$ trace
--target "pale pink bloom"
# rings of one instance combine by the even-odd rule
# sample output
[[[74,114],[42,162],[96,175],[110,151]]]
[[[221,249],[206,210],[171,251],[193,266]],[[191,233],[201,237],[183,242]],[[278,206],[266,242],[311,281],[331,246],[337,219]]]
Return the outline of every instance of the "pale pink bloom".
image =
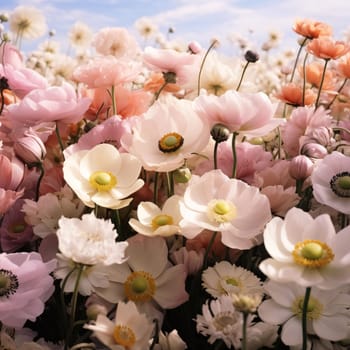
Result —
[[[0,228],[0,244],[2,251],[9,253],[14,252],[24,246],[30,242],[33,236],[33,232],[32,227],[27,224],[24,219],[24,214],[20,210],[23,204],[23,200],[18,200],[7,212],[3,219],[2,224]]]
[[[201,95],[194,100],[194,107],[195,111],[208,120],[210,127],[218,123],[225,125],[231,132],[237,132],[251,136],[261,136],[266,134],[282,123],[282,119],[273,118],[276,108],[272,103],[266,94],[261,92],[257,93],[244,93],[233,90],[229,90],[220,96],[212,95]]]
[[[107,27],[102,29],[94,35],[91,45],[96,49],[97,53],[101,54],[106,56],[111,55],[119,58],[124,56],[131,57],[135,57],[139,50],[137,42],[133,36],[129,33],[127,29],[120,27]]]
[[[112,116],[100,124],[99,124],[94,127],[88,132],[83,135],[79,138],[78,142],[69,146],[64,150],[64,155],[66,159],[78,151],[84,150],[88,150],[99,144],[104,143],[111,144],[115,146],[119,149],[121,147],[120,140],[123,134],[127,132],[130,132],[130,128],[127,122],[125,122],[118,116]]]
[[[236,145],[237,167],[236,178],[244,181],[248,183],[252,183],[256,172],[264,169],[270,165],[272,157],[270,152],[266,152],[259,146],[244,142],[235,144]],[[218,147],[217,158],[217,166],[228,176],[232,175],[233,158],[232,149],[232,143],[230,139],[229,141],[221,142]],[[202,162],[195,168],[194,173],[201,175],[214,168],[213,160],[212,158]]]
[[[123,147],[138,158],[146,170],[151,170],[163,172],[171,171],[180,167],[186,159],[193,157],[193,154],[200,153],[208,143],[209,139],[209,130],[208,125],[193,109],[191,101],[185,100],[181,100],[170,95],[165,98],[157,101],[150,107],[146,113],[134,120],[132,134],[125,134],[121,140]]]
[[[188,238],[193,238],[205,229],[215,232],[221,232],[222,242],[230,248],[249,249],[255,245],[259,236],[262,232],[264,225],[271,219],[270,205],[267,197],[259,192],[258,188],[249,185],[240,180],[230,178],[223,174],[221,170],[216,169],[206,173],[200,177],[191,179],[185,191],[183,199],[180,203],[180,211],[183,218],[180,222],[181,234]]]
[[[0,63],[3,65],[11,64],[16,69],[24,67],[23,58],[22,54],[21,53],[15,46],[8,42],[4,41],[0,46]]]
[[[23,190],[22,190],[18,192],[10,190],[6,190],[2,188],[0,188],[0,215],[6,213],[17,200],[19,198],[23,195]]]
[[[36,89],[27,94],[21,102],[16,104],[10,105],[8,108],[7,118],[12,119],[17,122],[30,126],[41,122],[58,121],[65,123],[73,123],[81,120],[90,103],[90,98],[79,98],[76,93],[72,85],[64,83],[60,86],[53,86],[46,89]]]
[[[73,77],[76,81],[86,84],[88,88],[100,88],[98,87],[110,88],[119,84],[131,82],[139,75],[141,67],[138,63],[119,59],[113,56],[104,56],[102,57],[96,57],[89,63],[79,66],[74,70]]]
[[[19,186],[22,182],[24,175],[24,164],[16,157],[10,154],[8,155],[3,151],[0,155],[0,167],[1,171],[0,182],[0,188],[7,190],[17,190]]]
[[[2,290],[2,297],[0,305],[0,319],[3,324],[10,327],[17,327],[22,328],[27,319],[34,321],[44,310],[44,304],[54,291],[53,280],[50,274],[56,266],[56,261],[52,260],[46,263],[43,262],[40,254],[34,252],[29,253],[16,253],[8,254],[4,253],[0,254],[0,267],[1,265],[0,275],[2,279],[8,282]]]
[[[29,165],[39,163],[43,160],[46,154],[46,149],[44,144],[38,135],[33,132],[27,131],[24,136],[17,139],[14,145],[14,150],[17,156],[24,162]]]
[[[299,107],[294,109],[287,121],[282,127],[282,133],[283,147],[289,156],[295,156],[299,154],[300,146],[300,138],[305,135],[307,135],[317,129],[322,128],[320,127],[330,128],[332,119],[328,113],[323,107],[319,107],[316,111],[313,107]]]
[[[15,68],[11,65],[7,64],[8,65],[0,65],[0,76],[4,76],[7,78],[10,89],[21,99],[27,94],[31,91],[35,89],[45,89],[49,87],[47,80],[42,75],[31,69],[24,67]]]
[[[261,192],[262,194],[266,195],[269,200],[272,214],[284,217],[289,209],[296,206],[300,202],[300,198],[295,191],[295,187],[289,187],[285,189],[282,185],[272,185],[261,188]]]
[[[175,75],[176,83],[181,84],[185,83],[188,79],[186,67],[194,64],[196,60],[196,56],[191,54],[187,52],[179,52],[175,50],[171,49],[159,49],[151,47],[146,47],[144,51],[143,60],[145,64],[153,70],[157,72],[168,73],[174,73]]]
[[[198,250],[198,251],[194,250],[190,250],[185,247],[181,247],[181,248],[173,252],[172,252],[170,256],[172,261],[177,265],[178,264],[182,264],[186,267],[186,271],[187,275],[194,275],[200,271],[203,265],[205,250],[204,248]]]
[[[312,172],[313,168],[313,164],[312,160],[308,157],[304,155],[299,155],[297,156],[292,158],[290,163],[289,170],[290,175],[295,179],[300,180],[304,180],[310,176]]]

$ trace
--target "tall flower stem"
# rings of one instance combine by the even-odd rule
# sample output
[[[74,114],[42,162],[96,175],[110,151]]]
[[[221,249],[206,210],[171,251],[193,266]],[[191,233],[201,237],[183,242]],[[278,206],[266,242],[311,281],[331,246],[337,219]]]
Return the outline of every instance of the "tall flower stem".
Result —
[[[306,43],[308,39],[309,38],[304,38],[303,42],[301,44],[297,53],[296,59],[294,64],[290,80],[291,83],[293,81],[296,69],[298,62],[302,49]]]
[[[217,41],[215,40],[214,40],[207,50],[205,54],[201,63],[198,76],[197,87],[197,93],[198,97],[200,95],[201,77],[205,62],[209,53],[214,46],[217,45]]]
[[[74,326],[76,314],[77,305],[78,293],[80,281],[83,271],[85,267],[83,264],[79,264],[78,267],[77,277],[76,279],[72,297],[71,302],[71,310],[69,323],[69,327],[67,335],[66,342],[65,346],[69,346],[72,340],[72,335],[74,330]]]
[[[115,87],[116,86],[112,85],[110,93],[112,102],[112,111],[113,115],[117,115],[117,109],[115,93]]]
[[[167,183],[167,196],[169,197],[173,195],[174,193],[174,175],[172,171],[166,173]]]
[[[159,172],[155,172],[154,175],[154,184],[153,197],[153,201],[157,206],[158,200],[158,193],[159,187],[158,189],[159,177]]]
[[[232,137],[232,151],[233,159],[232,174],[232,178],[236,178],[237,166],[237,161],[236,144],[236,136],[239,134],[235,132],[233,132]]]
[[[311,287],[307,287],[305,293],[303,302],[302,315],[302,350],[307,350],[307,321],[308,305],[311,293]]]
[[[40,172],[38,180],[36,186],[36,201],[38,201],[40,194],[40,185],[45,172],[42,164],[41,162],[36,165],[37,168]]]
[[[208,265],[208,262],[209,254],[215,241],[215,239],[217,235],[217,231],[213,232],[213,233],[205,252],[203,261],[202,270],[206,269]]]
[[[242,328],[242,335],[241,348],[242,350],[246,350],[247,348],[247,322],[249,313],[247,312],[242,312],[243,319]]]
[[[308,53],[306,53],[304,58],[303,65],[303,82],[302,99],[302,105],[303,107],[305,103],[305,99],[306,83],[306,62],[308,57]]]
[[[217,169],[218,168],[217,163],[217,154],[219,142],[215,142],[213,154],[214,165],[214,169]]]
[[[241,85],[246,71],[248,66],[250,62],[248,61],[247,61],[244,67],[241,75],[240,80],[237,86],[236,91],[239,91]]]
[[[63,156],[64,147],[62,139],[60,133],[58,125],[58,123],[56,120],[56,126],[55,130],[58,142],[59,143],[62,154]]]
[[[329,109],[336,99],[338,95],[342,90],[346,84],[348,80],[348,78],[345,78],[343,82],[337,91],[337,93],[330,102],[327,106],[326,109]]]
[[[159,97],[161,93],[167,85],[168,83],[169,82],[165,81],[160,88],[156,93],[154,99],[154,103],[157,99],[158,100]]]
[[[317,97],[315,104],[315,111],[318,107],[319,101],[321,93],[324,80],[327,67],[328,61],[329,63],[329,59],[325,59],[325,62],[323,71],[320,84]]]

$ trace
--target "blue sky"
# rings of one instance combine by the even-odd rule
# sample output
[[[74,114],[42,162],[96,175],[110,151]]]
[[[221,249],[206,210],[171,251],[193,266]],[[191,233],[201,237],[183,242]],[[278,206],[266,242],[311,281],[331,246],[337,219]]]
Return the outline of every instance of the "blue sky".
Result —
[[[171,35],[171,39],[186,42],[197,39],[205,48],[213,37],[218,38],[224,45],[232,45],[227,38],[238,34],[255,43],[257,48],[262,42],[266,40],[270,31],[276,31],[282,34],[283,47],[295,49],[297,35],[290,30],[296,18],[309,18],[326,22],[334,27],[334,36],[338,39],[344,39],[344,32],[350,32],[350,24],[349,20],[350,6],[349,0],[260,0],[133,0],[12,0],[8,0],[0,5],[0,10],[10,12],[18,5],[34,6],[40,8],[46,16],[50,29],[55,29],[57,33],[57,39],[67,45],[67,34],[71,26],[78,20],[83,22],[90,26],[93,31],[109,26],[123,26],[135,34],[134,22],[141,17],[149,17],[157,24],[163,34],[166,34],[169,27],[173,27],[176,31]],[[45,38],[34,42],[24,42],[23,49],[28,51]]]

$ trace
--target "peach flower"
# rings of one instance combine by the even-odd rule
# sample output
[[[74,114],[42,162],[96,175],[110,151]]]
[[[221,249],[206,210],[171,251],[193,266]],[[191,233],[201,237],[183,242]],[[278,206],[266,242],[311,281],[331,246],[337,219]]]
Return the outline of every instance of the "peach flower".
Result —
[[[279,93],[278,93],[274,96],[284,102],[293,106],[299,106],[310,105],[314,103],[316,99],[316,94],[310,89],[306,89],[305,91],[304,100],[304,104],[303,102],[302,95],[303,97],[303,92],[302,88],[297,85],[293,83],[290,83],[283,86],[282,87]]]
[[[297,33],[309,39],[312,39],[317,38],[321,36],[328,36],[332,35],[332,27],[325,23],[308,19],[297,19],[294,24],[293,26],[293,30]]]
[[[306,66],[306,81],[315,86],[319,89],[320,85],[324,68],[324,64],[316,61],[311,63]],[[327,90],[332,90],[334,89],[334,85],[333,80],[334,76],[333,71],[329,70],[326,70],[323,82],[322,89]]]
[[[45,89],[36,89],[27,94],[21,102],[8,106],[8,111],[7,118],[16,122],[26,125],[33,125],[41,122],[58,121],[65,123],[73,123],[81,120],[90,103],[90,98],[79,98],[76,93],[72,85],[64,83],[60,86],[52,86]]]
[[[340,74],[346,78],[350,79],[350,53],[349,53],[345,55],[338,61],[337,62],[337,68]]]
[[[88,88],[100,88],[98,87],[110,88],[119,84],[123,84],[128,82],[132,82],[138,75],[140,73],[141,67],[139,63],[118,59],[112,56],[95,57],[91,62],[81,65],[73,71],[73,78],[77,81],[86,84]]]
[[[306,48],[308,52],[315,56],[326,60],[333,59],[337,59],[342,56],[349,52],[350,46],[342,41],[336,41],[331,38],[325,37],[319,37],[321,38],[314,39],[308,44]]]

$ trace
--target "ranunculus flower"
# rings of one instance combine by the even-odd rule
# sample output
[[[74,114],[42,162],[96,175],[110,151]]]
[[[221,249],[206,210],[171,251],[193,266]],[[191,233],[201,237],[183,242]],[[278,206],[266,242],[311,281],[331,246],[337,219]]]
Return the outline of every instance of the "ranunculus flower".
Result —
[[[50,274],[56,266],[56,261],[54,260],[44,263],[39,253],[32,252],[30,253],[16,253],[8,254],[4,253],[0,254],[0,295],[1,299],[0,306],[0,321],[8,327],[15,327],[22,328],[27,319],[33,321],[44,311],[44,304],[49,298],[54,291],[53,280]]]
[[[96,205],[107,208],[118,209],[127,206],[132,200],[132,198],[126,198],[143,186],[144,181],[138,178],[142,167],[140,161],[133,155],[126,153],[120,153],[113,145],[107,144],[99,144],[89,150],[78,151],[66,159],[63,165],[64,179],[77,195],[87,206],[92,207]]]
[[[63,82],[62,86],[52,86],[45,89],[36,89],[27,94],[19,103],[8,106],[8,111],[7,118],[20,123],[30,126],[41,122],[58,121],[65,123],[74,123],[81,120],[90,103],[90,98],[79,98],[76,93],[72,85]]]

